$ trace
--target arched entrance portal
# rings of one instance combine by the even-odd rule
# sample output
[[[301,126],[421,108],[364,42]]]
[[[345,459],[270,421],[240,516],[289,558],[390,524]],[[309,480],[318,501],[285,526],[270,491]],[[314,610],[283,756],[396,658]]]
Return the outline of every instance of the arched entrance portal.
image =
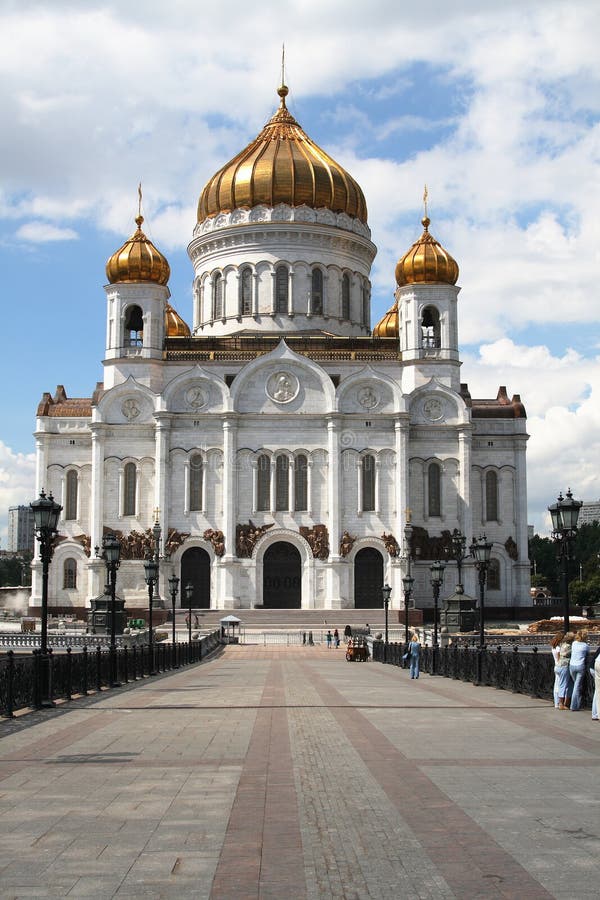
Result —
[[[356,608],[382,608],[383,568],[383,555],[376,549],[369,546],[360,550],[356,555],[354,563],[354,600]]]
[[[210,608],[210,556],[203,548],[194,547],[185,551],[181,560],[181,572],[180,589],[181,605],[184,607],[188,605],[185,589],[190,582],[194,587],[192,598],[192,608]]]
[[[281,541],[272,545],[266,550],[263,560],[263,604],[265,608],[301,608],[301,557],[299,552],[292,544]]]

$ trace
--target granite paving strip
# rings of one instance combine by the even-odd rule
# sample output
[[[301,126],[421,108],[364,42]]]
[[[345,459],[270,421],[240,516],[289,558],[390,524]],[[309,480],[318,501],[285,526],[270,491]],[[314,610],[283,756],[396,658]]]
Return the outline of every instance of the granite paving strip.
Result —
[[[256,722],[248,749],[245,766],[240,779],[211,892],[213,899],[277,898],[290,897],[302,900],[306,895],[296,792],[293,775],[289,733],[282,682],[282,664],[273,660],[266,682]]]
[[[403,815],[415,836],[456,896],[461,898],[490,897],[536,900],[553,896],[540,883],[434,783],[415,762],[402,753],[379,729],[374,729],[362,713],[353,708],[327,678],[305,662],[301,667],[306,681],[314,684],[323,701],[332,708],[332,714],[368,769]]]
[[[398,808],[394,805],[339,726],[332,709],[326,705],[302,669],[290,664],[286,668],[286,694],[288,699],[293,758],[297,782],[308,891],[309,898],[333,897],[384,898],[449,898],[455,895],[419,844]],[[308,702],[298,703],[299,697]]]
[[[575,712],[555,710],[552,701],[533,699],[525,695],[484,687],[483,691],[487,691],[488,703],[484,708],[495,715],[521,727],[529,729],[552,740],[556,740],[581,750],[596,752],[600,752],[600,727],[589,724],[593,736],[589,737],[572,727],[576,719],[582,719],[591,722],[589,710],[583,710]],[[427,692],[451,701],[457,701],[459,697],[463,700],[467,699],[469,709],[477,708],[471,697],[465,697],[465,690],[472,690],[474,700],[482,689],[470,683],[459,682],[439,676],[424,675],[423,680],[427,685]],[[385,674],[397,681],[398,674],[406,675],[406,671],[396,667],[382,665]],[[534,709],[552,713],[552,720],[535,718],[531,713]]]

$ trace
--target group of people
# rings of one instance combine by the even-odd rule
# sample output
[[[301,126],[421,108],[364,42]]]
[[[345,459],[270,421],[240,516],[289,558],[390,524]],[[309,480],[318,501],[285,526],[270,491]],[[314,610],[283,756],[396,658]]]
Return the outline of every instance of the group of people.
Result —
[[[327,649],[331,649],[332,645],[337,649],[340,645],[340,638],[339,633],[336,627],[332,635],[331,630],[328,630],[326,635]]]
[[[598,720],[598,699],[600,695],[600,646],[592,657],[590,646],[587,642],[587,631],[581,630],[577,632],[558,633],[550,643],[555,664],[554,703],[556,709],[578,711],[581,707],[583,684],[588,671],[593,675],[595,687],[592,705],[592,719]]]

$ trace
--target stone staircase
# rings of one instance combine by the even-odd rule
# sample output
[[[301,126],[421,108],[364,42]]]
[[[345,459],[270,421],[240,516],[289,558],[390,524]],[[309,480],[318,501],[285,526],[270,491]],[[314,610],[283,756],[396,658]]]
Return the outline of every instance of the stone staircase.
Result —
[[[230,614],[240,619],[242,626],[247,629],[268,630],[295,630],[325,628],[337,628],[342,632],[346,624],[353,626],[363,626],[368,622],[372,632],[384,629],[384,609],[368,609],[342,609],[338,610],[328,609],[264,609],[192,610],[192,616],[198,616],[199,627],[204,630],[218,628],[221,619]],[[176,609],[176,623],[183,626],[187,613],[185,609]],[[398,610],[389,610],[389,626],[398,625]]]

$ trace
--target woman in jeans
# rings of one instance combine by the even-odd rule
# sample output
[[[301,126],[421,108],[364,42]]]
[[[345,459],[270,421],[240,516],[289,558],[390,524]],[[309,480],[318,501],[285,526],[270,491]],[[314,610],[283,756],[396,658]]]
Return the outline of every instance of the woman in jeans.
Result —
[[[590,649],[589,645],[586,641],[587,635],[587,631],[578,631],[572,644],[571,654],[569,668],[570,674],[573,681],[573,689],[570,707],[572,712],[580,709],[581,705],[581,696],[583,685],[583,680],[586,675],[587,667],[587,657]]]
[[[419,641],[417,635],[413,635],[408,649],[410,664],[410,679],[419,678],[419,667],[421,646]]]
[[[559,647],[558,673],[559,681],[559,704],[558,708],[561,710],[568,709],[570,704],[571,686],[571,680],[569,668],[572,644],[575,636],[572,632],[567,632],[564,636],[563,640]]]

